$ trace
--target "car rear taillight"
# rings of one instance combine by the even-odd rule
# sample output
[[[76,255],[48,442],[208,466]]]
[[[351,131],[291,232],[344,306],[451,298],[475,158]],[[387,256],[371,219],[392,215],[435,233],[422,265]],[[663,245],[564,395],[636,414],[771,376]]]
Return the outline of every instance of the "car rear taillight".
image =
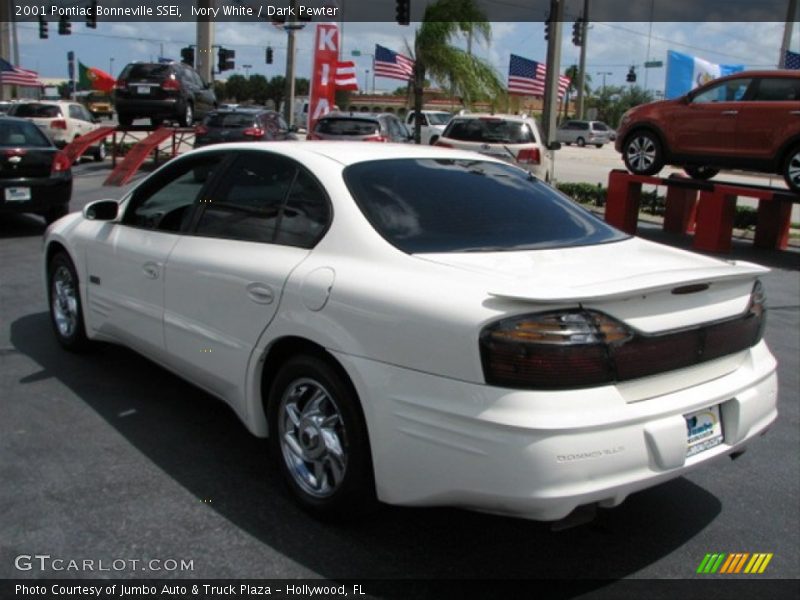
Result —
[[[23,148],[12,148],[10,149],[6,149],[3,153],[6,157],[19,156],[24,156],[27,152],[27,150]]]
[[[442,140],[437,140],[434,145],[436,146],[448,148],[453,148],[453,145],[449,143],[441,141]]]
[[[265,134],[265,130],[261,128],[257,127],[250,127],[252,128],[247,128],[242,131],[243,135],[249,137],[253,137],[251,138],[258,139],[263,138]]]
[[[180,89],[180,83],[173,75],[163,81],[161,85],[162,89],[167,90],[171,90],[175,91]]]
[[[741,351],[753,346],[761,340],[765,323],[764,293],[760,283],[755,283],[747,311],[738,317],[681,330],[649,335],[635,331],[619,321],[599,311],[578,309],[532,314],[504,319],[484,328],[480,336],[480,352],[486,382],[491,385],[524,389],[569,389],[611,384],[687,367]]]
[[[208,127],[204,125],[200,124],[195,127],[195,135],[204,135],[208,133],[209,131]]]
[[[541,160],[540,152],[538,148],[521,149],[517,156],[517,162],[527,164],[540,164]]]
[[[375,142],[389,142],[388,138],[378,134],[373,135],[369,136],[362,138],[362,141]]]
[[[63,151],[59,151],[54,154],[54,156],[51,168],[51,173],[55,174],[69,171],[71,166],[71,162],[68,156]]]
[[[65,119],[55,119],[50,122],[49,127],[52,129],[61,129],[66,130],[67,128],[67,124]]]
[[[118,79],[115,84],[115,89],[120,90],[125,90],[127,87],[127,80],[125,79]]]
[[[322,138],[318,135],[313,132],[309,132],[306,137],[306,140],[321,140]]]

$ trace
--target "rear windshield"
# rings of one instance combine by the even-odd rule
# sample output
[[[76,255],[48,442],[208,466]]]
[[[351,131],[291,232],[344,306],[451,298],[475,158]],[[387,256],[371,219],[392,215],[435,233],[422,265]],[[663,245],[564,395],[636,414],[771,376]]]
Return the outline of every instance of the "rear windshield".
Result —
[[[35,124],[25,122],[0,121],[0,146],[25,147],[51,147],[51,143]]]
[[[331,118],[318,121],[315,128],[316,132],[323,134],[338,135],[351,135],[355,136],[370,135],[379,130],[379,125],[376,120],[354,119],[341,119]]]
[[[225,128],[241,128],[252,127],[255,122],[255,115],[243,113],[212,113],[206,117],[205,124],[210,127]]]
[[[126,67],[120,77],[128,79],[163,79],[167,77],[171,74],[171,66],[167,64],[146,64],[131,64]]]
[[[452,120],[444,133],[444,137],[462,141],[513,144],[530,143],[535,141],[530,128],[526,123],[489,118],[487,119],[456,119]]]
[[[20,117],[43,118],[55,118],[61,116],[61,110],[59,106],[42,104],[17,104],[8,112],[13,115]]]
[[[427,115],[429,122],[433,125],[445,125],[449,122],[452,117],[451,113],[428,113]]]
[[[597,131],[608,131],[608,128],[606,124],[600,122],[597,122],[593,123],[593,129]]]
[[[621,240],[627,237],[526,172],[513,166],[478,160],[426,159],[394,159],[357,163],[344,169],[344,178],[359,207],[376,230],[391,244],[407,253],[490,252],[588,245]]]

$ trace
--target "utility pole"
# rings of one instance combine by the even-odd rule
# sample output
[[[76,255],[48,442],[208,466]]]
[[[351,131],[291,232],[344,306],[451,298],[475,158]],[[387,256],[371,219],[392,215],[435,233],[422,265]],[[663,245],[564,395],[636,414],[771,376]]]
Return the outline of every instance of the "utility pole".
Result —
[[[213,23],[210,17],[198,17],[196,24],[196,70],[206,83],[210,83],[213,79],[213,65],[214,59],[212,51],[214,40],[214,32]],[[197,0],[197,4],[198,8],[212,8],[214,5],[214,0]]]
[[[786,53],[790,48],[792,32],[796,19],[797,9],[797,0],[789,0],[787,15],[785,23],[784,33],[781,47],[778,65],[779,68],[786,68],[785,59],[786,61]]]
[[[0,0],[0,56],[10,58],[11,43],[10,40],[10,3],[4,0]],[[10,86],[0,85],[0,99],[6,99],[10,94]]]
[[[290,127],[294,124],[295,71],[295,32],[300,26],[295,19],[287,17],[284,27],[286,29],[288,38],[287,45],[286,70],[286,76],[284,94],[284,118]],[[297,0],[291,0],[290,7],[290,14],[295,14],[297,10]]]
[[[556,141],[556,130],[558,107],[558,93],[560,70],[560,60],[562,36],[563,6],[563,0],[550,0],[550,15],[551,29],[548,43],[546,80],[544,104],[542,117],[543,133],[547,150],[546,151],[551,153],[551,170],[554,161],[550,145]],[[553,180],[552,173],[548,173],[550,181]]]
[[[585,93],[585,76],[586,54],[588,32],[589,12],[589,0],[584,0],[583,18],[581,26],[582,30],[581,38],[582,42],[580,53],[579,67],[577,87],[576,112],[580,120],[584,119]]]

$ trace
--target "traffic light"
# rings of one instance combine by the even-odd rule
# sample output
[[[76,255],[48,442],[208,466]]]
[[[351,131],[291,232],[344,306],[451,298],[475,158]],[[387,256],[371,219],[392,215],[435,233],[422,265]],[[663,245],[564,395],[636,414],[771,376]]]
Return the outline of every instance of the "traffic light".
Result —
[[[266,64],[272,64],[273,62],[273,50],[271,46],[266,47],[266,53],[265,57],[266,61]]]
[[[235,65],[234,61],[235,55],[235,51],[231,49],[219,48],[218,53],[218,71],[222,72],[226,70],[231,70],[235,69]]]
[[[96,29],[97,27],[97,18],[98,2],[95,0],[93,0],[90,5],[89,9],[86,16],[86,27]]]
[[[574,45],[579,47],[583,45],[583,18],[579,18],[573,23],[573,28],[572,41]]]
[[[180,53],[181,55],[181,62],[190,66],[194,68],[195,60],[195,52],[193,46],[189,46],[181,49]]]
[[[71,23],[69,17],[65,16],[61,16],[59,19],[58,32],[59,35],[71,35]]]
[[[550,16],[549,13],[545,22],[545,40],[549,42],[551,31],[551,25],[552,25]]]
[[[637,77],[634,66],[631,66],[628,72],[626,77],[626,81],[630,83],[635,83],[637,79]]]
[[[401,25],[410,25],[410,0],[396,0],[396,22]]]
[[[39,39],[48,39],[49,35],[48,34],[48,24],[44,17],[40,15],[39,20]]]

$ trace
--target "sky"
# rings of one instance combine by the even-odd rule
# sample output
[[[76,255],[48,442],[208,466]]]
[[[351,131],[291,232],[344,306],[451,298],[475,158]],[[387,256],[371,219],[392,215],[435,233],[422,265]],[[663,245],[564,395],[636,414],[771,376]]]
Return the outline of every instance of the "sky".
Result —
[[[762,22],[651,23],[620,22],[616,23],[592,23],[588,36],[587,71],[595,88],[601,85],[625,85],[625,77],[631,65],[637,65],[638,83],[656,92],[664,90],[665,68],[643,69],[646,60],[666,60],[667,50],[671,49],[722,64],[742,64],[749,68],[774,68],[777,64],[784,28],[784,23]],[[86,28],[79,18],[74,18],[70,37],[57,35],[57,23],[50,23],[48,40],[39,40],[37,23],[18,23],[20,66],[38,71],[41,77],[67,77],[67,51],[72,50],[85,65],[99,68],[116,76],[128,62],[156,60],[159,56],[180,59],[180,47],[195,43],[196,27],[194,22],[128,23],[100,21],[96,30]],[[272,76],[285,74],[287,34],[267,23],[217,22],[214,43],[236,50],[236,69],[217,76],[223,79],[234,73]],[[417,24],[403,27],[393,23],[348,23],[343,23],[342,56],[356,61],[360,86],[372,85],[372,77],[366,75],[376,43],[402,53],[411,44]],[[502,79],[506,78],[510,52],[541,62],[547,57],[543,22],[527,23],[492,23],[492,41],[488,44],[473,44],[473,52],[493,65]],[[313,25],[297,34],[297,77],[308,77],[311,70]],[[572,44],[572,23],[563,23],[562,69],[578,62],[579,49]],[[375,90],[392,91],[402,83],[396,80],[376,78]],[[791,48],[800,52],[800,32],[795,24]],[[265,64],[265,47],[273,46],[274,60],[272,65]],[[362,57],[351,57],[352,50],[361,50]]]

